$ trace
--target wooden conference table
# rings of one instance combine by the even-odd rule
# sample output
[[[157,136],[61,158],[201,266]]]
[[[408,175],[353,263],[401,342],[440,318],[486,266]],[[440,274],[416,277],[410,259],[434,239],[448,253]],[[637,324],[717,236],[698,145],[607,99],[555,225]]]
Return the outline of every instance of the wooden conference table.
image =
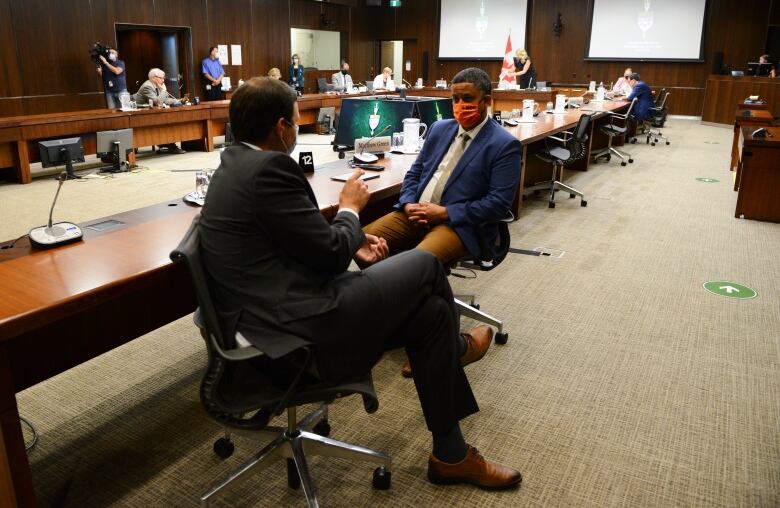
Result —
[[[186,269],[170,262],[168,257],[199,210],[177,199],[83,223],[84,241],[51,250],[39,251],[31,249],[26,239],[20,240],[14,248],[0,251],[0,293],[6,296],[0,300],[0,494],[0,499],[26,507],[35,505],[35,495],[14,394],[195,311],[196,303]],[[415,159],[416,155],[392,155],[379,162],[386,167],[378,179],[367,181],[371,195],[367,210],[361,215],[366,220],[387,210],[397,197],[404,174]],[[510,129],[524,144],[524,160],[532,147],[546,136],[574,127],[581,113],[576,111],[560,115],[540,115],[538,123],[521,125]],[[309,178],[323,214],[330,219],[337,211],[341,184],[330,180],[331,175],[350,171],[344,160],[319,167]],[[607,103],[599,108],[603,111],[624,107],[623,103]]]

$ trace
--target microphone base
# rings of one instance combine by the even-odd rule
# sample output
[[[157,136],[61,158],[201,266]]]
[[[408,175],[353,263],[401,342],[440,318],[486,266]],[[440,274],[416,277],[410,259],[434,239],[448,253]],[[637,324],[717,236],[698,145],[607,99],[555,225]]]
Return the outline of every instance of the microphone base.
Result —
[[[362,163],[370,164],[375,162],[379,160],[378,156],[374,154],[366,152],[367,153],[355,153],[353,157],[355,162]]]
[[[73,242],[83,240],[83,234],[81,228],[75,224],[68,222],[62,222],[51,225],[53,227],[43,226],[32,229],[29,233],[30,242],[32,247],[39,249],[44,249],[51,248]]]

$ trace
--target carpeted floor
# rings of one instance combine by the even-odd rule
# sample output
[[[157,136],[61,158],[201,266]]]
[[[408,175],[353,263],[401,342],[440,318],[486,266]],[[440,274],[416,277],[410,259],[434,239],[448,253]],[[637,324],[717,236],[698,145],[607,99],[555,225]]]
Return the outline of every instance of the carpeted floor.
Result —
[[[529,199],[520,220],[512,224],[513,246],[525,249],[544,247],[565,252],[561,258],[511,254],[497,270],[469,279],[451,278],[456,291],[478,293],[482,309],[503,318],[510,336],[507,346],[494,346],[483,360],[466,369],[482,410],[463,422],[464,435],[488,457],[520,468],[525,476],[520,490],[493,494],[465,486],[435,487],[424,479],[429,443],[412,382],[400,377],[401,351],[388,354],[373,371],[381,405],[376,415],[366,415],[358,398],[343,400],[331,407],[332,436],[391,453],[394,462],[392,490],[378,493],[370,487],[373,466],[339,460],[311,460],[322,506],[458,506],[471,507],[520,506],[776,506],[780,504],[780,246],[780,225],[733,218],[736,196],[727,167],[733,131],[673,118],[665,130],[673,143],[669,146],[629,146],[637,162],[624,168],[615,163],[592,165],[588,172],[571,174],[566,181],[587,193],[588,208],[561,197],[556,209],[548,209],[543,197]],[[235,454],[223,463],[210,450],[220,431],[200,410],[197,388],[206,353],[191,321],[187,317],[17,395],[21,413],[35,423],[42,437],[29,456],[42,506],[195,506],[202,490],[260,448],[262,444],[237,437]],[[167,171],[217,166],[219,153],[140,157],[147,171],[65,184],[54,218],[82,221],[180,196],[193,188],[194,174]],[[0,185],[0,238],[13,238],[44,222],[56,184],[47,177],[26,186]],[[218,499],[217,506],[303,506],[301,492],[288,490],[282,463]],[[726,279],[753,287],[759,295],[751,300],[728,299],[704,291],[702,282]],[[327,147],[312,147],[318,163],[335,158]],[[324,143],[323,138],[308,135],[301,142]],[[716,183],[697,182],[696,177],[716,178]]]

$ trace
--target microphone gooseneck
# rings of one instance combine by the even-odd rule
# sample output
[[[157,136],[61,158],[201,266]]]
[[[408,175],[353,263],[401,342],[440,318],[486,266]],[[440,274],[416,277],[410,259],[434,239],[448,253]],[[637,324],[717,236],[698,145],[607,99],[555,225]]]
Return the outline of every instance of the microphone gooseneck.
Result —
[[[61,188],[64,182],[67,178],[67,172],[63,172],[59,174],[57,178],[59,183],[54,199],[51,206],[50,211],[48,222],[48,228],[51,229],[52,227],[52,223],[53,211]]]

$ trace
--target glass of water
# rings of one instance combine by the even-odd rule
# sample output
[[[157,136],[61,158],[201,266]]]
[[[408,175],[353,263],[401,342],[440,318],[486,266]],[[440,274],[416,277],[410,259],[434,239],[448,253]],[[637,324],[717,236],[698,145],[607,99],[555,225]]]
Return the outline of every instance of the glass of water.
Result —
[[[195,197],[199,199],[205,198],[206,193],[208,189],[209,180],[206,170],[196,170],[196,182]]]
[[[395,150],[401,150],[403,146],[404,136],[405,135],[401,132],[397,132],[392,134],[392,144],[391,148]]]

